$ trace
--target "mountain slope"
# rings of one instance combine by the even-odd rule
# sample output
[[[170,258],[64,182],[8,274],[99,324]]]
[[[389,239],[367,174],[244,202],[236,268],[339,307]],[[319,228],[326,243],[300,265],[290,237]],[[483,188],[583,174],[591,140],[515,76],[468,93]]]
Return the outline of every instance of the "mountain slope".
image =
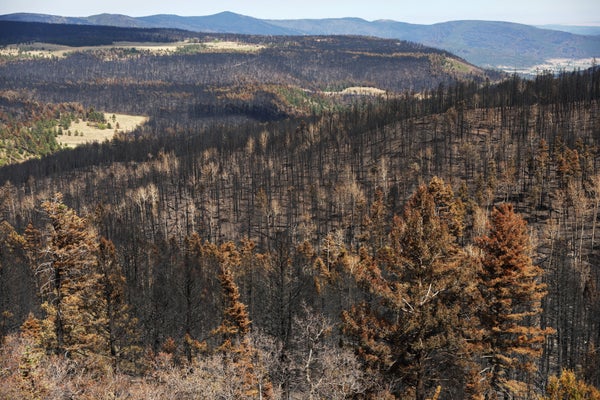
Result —
[[[120,27],[145,28],[159,27],[160,26],[155,26],[144,21],[139,18],[131,17],[126,15],[116,14],[111,14],[103,13],[85,18],[86,24],[97,25]]]
[[[35,42],[40,42],[73,46],[86,46],[107,45],[119,41],[144,42],[173,42],[189,37],[191,32],[179,30],[154,28],[150,29],[128,28],[99,25],[75,24],[58,24],[31,22],[0,21],[0,46],[12,44]]]
[[[87,17],[66,17],[43,14],[20,13],[0,15],[0,21],[37,22],[59,24],[100,25],[129,28],[165,28],[187,30],[197,32],[230,33],[268,35],[293,35],[306,33],[290,28],[280,27],[267,21],[230,12],[224,12],[206,16],[182,16],[167,14],[162,14],[140,17],[132,17],[120,14],[100,14]]]
[[[594,36],[600,35],[600,26],[585,26],[563,25],[541,25],[537,28],[562,31],[582,35],[596,35]]]
[[[343,18],[328,20],[270,20],[272,24],[300,31],[306,34],[351,34],[366,35],[407,40],[450,51],[477,65],[495,67],[502,65],[518,67],[535,65],[552,58],[585,58],[600,55],[600,37],[577,35],[571,33],[537,28],[526,25],[506,22],[484,21],[455,21],[429,25],[416,25],[386,20],[369,22],[364,20]]]
[[[186,17],[174,15],[156,15],[137,18],[139,20],[145,22],[148,26],[157,27],[181,29],[199,32],[234,33],[243,34],[276,35],[288,35],[299,34],[300,32],[289,28],[279,27],[263,20],[230,12],[223,12],[218,14],[207,16],[196,16]]]
[[[432,91],[467,79],[479,82],[494,81],[499,74],[484,71],[447,52],[410,42],[361,36],[264,36],[233,34],[201,33],[156,28],[150,29],[3,21],[0,25],[0,41],[8,40],[11,44],[49,41],[58,45],[81,46],[63,51],[60,56],[40,46],[45,55],[28,53],[31,44],[11,48],[14,52],[3,57],[0,63],[0,90],[30,93],[34,100],[59,103],[77,102],[96,109],[136,115],[154,115],[154,122],[172,113],[177,115],[180,124],[186,122],[194,129],[208,121],[255,120],[262,121],[279,120],[288,116],[310,116],[360,101],[357,92],[373,94]],[[160,42],[160,52],[148,50],[147,42]],[[125,46],[114,42],[129,42]]]
[[[67,17],[44,14],[28,13],[14,13],[12,14],[0,15],[0,20],[3,21],[30,22],[52,23],[57,24],[91,24],[89,17],[81,17],[83,18],[75,17]]]
[[[226,34],[205,34],[179,30],[130,28],[3,21],[0,25],[0,43],[21,43],[45,41],[59,45],[88,46],[118,42],[176,42],[188,38],[201,43],[219,41],[254,44],[256,51],[243,52],[225,48],[215,52],[208,46],[180,43],[180,51],[159,56],[132,57],[125,69],[121,61],[116,62],[104,60],[100,66],[96,57],[90,54],[67,58],[61,62],[51,61],[53,74],[49,74],[44,60],[31,58],[16,71],[10,62],[6,66],[0,65],[0,77],[21,81],[24,74],[40,84],[47,83],[50,76],[64,68],[56,77],[61,83],[66,74],[70,80],[92,81],[103,78],[110,79],[110,73],[99,73],[104,67],[110,65],[108,71],[119,70],[119,76],[134,80],[143,79],[139,72],[151,68],[153,79],[171,82],[201,83],[211,85],[221,82],[232,84],[242,81],[263,84],[291,84],[310,89],[339,90],[354,86],[369,86],[391,91],[432,89],[438,85],[467,77],[485,79],[486,75],[482,70],[447,52],[404,41],[353,36],[257,36]],[[187,45],[190,57],[183,57]],[[183,73],[173,73],[174,68],[180,69]],[[84,65],[95,71],[91,75]],[[169,61],[177,62],[174,67]]]
[[[464,58],[471,63],[487,67],[524,68],[546,63],[549,59],[579,59],[600,57],[600,36],[583,35],[513,23],[492,21],[455,21],[429,25],[418,25],[388,20],[368,21],[358,18],[308,19],[288,20],[263,20],[229,12],[225,12],[214,15],[187,17],[172,15],[156,15],[136,18],[115,14],[104,14],[83,18],[74,18],[37,14],[12,14],[0,16],[0,20],[32,21],[37,22],[105,25],[125,27],[156,27],[188,30],[198,32],[228,33],[266,35],[361,35],[412,41],[433,47],[441,48]]]

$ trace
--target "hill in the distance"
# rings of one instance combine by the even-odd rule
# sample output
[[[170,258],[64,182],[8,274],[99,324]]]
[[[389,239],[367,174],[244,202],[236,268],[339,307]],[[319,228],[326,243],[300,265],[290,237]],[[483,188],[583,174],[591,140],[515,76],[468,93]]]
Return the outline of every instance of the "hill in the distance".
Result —
[[[126,27],[179,29],[200,32],[251,34],[262,35],[362,35],[411,41],[446,50],[459,56],[476,65],[512,70],[535,67],[557,59],[577,60],[600,57],[600,36],[597,31],[587,27],[578,27],[575,33],[567,32],[565,27],[551,27],[547,29],[515,23],[487,21],[455,21],[429,25],[418,25],[388,20],[368,21],[358,18],[278,20],[264,20],[229,12],[224,12],[213,15],[199,16],[155,15],[137,18],[116,14],[102,14],[88,17],[76,18],[37,14],[12,14],[0,16],[0,20],[99,25]]]
[[[230,33],[243,34],[274,35],[289,35],[304,34],[304,32],[300,32],[293,29],[278,26],[267,21],[251,17],[229,12],[224,12],[209,16],[191,16],[187,17],[174,15],[156,15],[137,18],[138,20],[152,27],[161,27],[182,29],[199,32]]]
[[[362,19],[343,19],[317,20],[292,20],[270,21],[271,23],[306,33],[317,34],[356,34],[390,38],[399,38],[446,50],[459,56],[474,64],[486,67],[507,68],[523,68],[545,63],[552,59],[575,59],[590,58],[600,55],[600,37],[578,35],[566,32],[537,28],[532,26],[507,22],[487,21],[454,21],[429,25],[418,25],[386,20],[369,22]]]
[[[597,36],[600,35],[600,26],[587,26],[565,25],[550,24],[548,25],[542,25],[536,26],[541,29],[546,29],[562,31],[580,35],[593,35]]]
[[[357,96],[394,96],[398,93],[433,91],[467,79],[479,82],[494,81],[501,75],[494,71],[485,71],[448,52],[411,42],[362,36],[292,36],[203,33],[161,28],[130,28],[90,25],[48,24],[36,22],[0,21],[0,44],[23,43],[0,50],[0,90],[29,94],[33,100],[53,103],[76,102],[96,109],[132,115],[152,115],[155,121],[174,112],[180,121],[188,116],[194,128],[214,121],[225,122],[254,120],[264,122],[281,120],[290,117],[306,117],[345,107],[357,101]]]

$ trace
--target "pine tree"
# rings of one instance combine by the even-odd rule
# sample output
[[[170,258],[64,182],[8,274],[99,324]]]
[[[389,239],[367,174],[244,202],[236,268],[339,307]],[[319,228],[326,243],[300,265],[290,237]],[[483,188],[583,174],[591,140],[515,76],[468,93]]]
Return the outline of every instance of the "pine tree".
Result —
[[[238,287],[234,280],[231,268],[240,265],[240,255],[233,243],[226,243],[218,248],[217,252],[221,267],[219,278],[221,285],[225,304],[222,323],[212,333],[222,336],[223,341],[218,350],[224,353],[242,383],[242,387],[236,393],[236,398],[254,398],[258,397],[267,399],[272,398],[272,385],[266,377],[260,362],[258,352],[252,345],[249,337],[251,322],[245,304],[240,301],[240,295]]]
[[[8,222],[2,221],[0,224],[0,346],[9,328],[9,321],[13,319],[17,310],[16,298],[20,289],[21,291],[27,288],[24,283],[15,286],[14,281],[24,278],[20,266],[23,265],[25,240],[22,236],[18,234]],[[18,319],[24,316],[17,315]]]
[[[461,231],[461,220],[455,209],[452,191],[440,180],[434,179],[429,186],[421,186],[408,202],[402,216],[394,218],[386,239],[375,252],[363,246],[359,251],[360,261],[352,272],[370,300],[357,305],[343,313],[344,331],[353,341],[368,368],[382,374],[395,395],[424,400],[428,392],[435,388],[434,379],[442,375],[456,388],[463,376],[449,376],[448,371],[460,364],[460,358],[468,352],[465,339],[467,332],[466,323],[472,320],[462,299],[473,294],[472,279],[467,278],[471,270],[456,242],[456,234]],[[373,229],[382,232],[381,226]]]
[[[56,194],[52,199],[43,203],[42,207],[50,221],[46,231],[46,236],[37,234],[33,228],[28,230],[27,238],[32,241],[28,246],[33,269],[38,278],[39,288],[43,301],[42,307],[46,317],[42,320],[44,345],[55,353],[73,356],[77,354],[85,355],[90,352],[101,352],[108,347],[102,328],[106,323],[105,306],[99,292],[99,275],[97,271],[97,240],[95,232],[91,229],[86,220],[77,216],[74,211],[62,203],[62,194]]]
[[[527,381],[536,370],[536,360],[541,355],[543,342],[551,330],[540,328],[538,318],[541,313],[541,301],[546,293],[544,284],[540,283],[543,270],[534,265],[530,256],[531,245],[525,221],[514,212],[512,205],[502,204],[494,209],[491,215],[489,235],[476,239],[476,243],[483,253],[482,266],[480,274],[480,290],[485,304],[480,309],[480,318],[482,326],[486,333],[483,340],[485,348],[485,359],[489,360],[489,382],[491,390],[488,397],[512,398],[513,395],[527,392]]]
[[[193,327],[198,318],[196,314],[202,305],[198,300],[200,298],[201,278],[202,271],[207,271],[203,266],[203,262],[206,262],[208,257],[205,253],[214,254],[213,248],[214,246],[208,243],[204,243],[198,234],[195,232],[185,238],[184,243],[184,255],[183,262],[179,264],[180,269],[179,274],[181,281],[181,293],[184,307],[183,311],[184,315],[184,321],[183,325],[184,335],[184,352],[187,362],[191,363],[198,353],[206,350],[206,342],[201,342],[194,338],[193,333]]]
[[[246,336],[250,331],[251,322],[245,304],[240,301],[240,295],[231,270],[232,266],[239,264],[239,254],[232,243],[218,249],[220,253],[221,272],[219,276],[225,302],[224,317],[221,324],[213,333],[222,335],[223,339],[222,349],[235,348],[241,344]]]
[[[105,238],[100,238],[97,254],[101,305],[105,307],[103,311],[106,315],[105,323],[102,333],[106,338],[108,343],[108,350],[114,369],[124,369],[129,372],[135,370],[134,362],[137,354],[141,351],[138,345],[139,335],[137,328],[137,319],[130,316],[130,308],[125,299],[126,281],[120,265],[117,260],[114,244]]]

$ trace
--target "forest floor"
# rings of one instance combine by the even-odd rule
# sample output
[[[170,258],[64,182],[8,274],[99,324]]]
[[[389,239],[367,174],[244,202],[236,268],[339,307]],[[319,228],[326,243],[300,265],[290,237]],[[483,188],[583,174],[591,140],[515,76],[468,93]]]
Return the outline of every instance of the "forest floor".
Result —
[[[94,142],[101,142],[112,139],[115,133],[120,132],[129,132],[148,121],[148,117],[143,116],[120,114],[105,113],[105,118],[107,122],[111,124],[111,128],[107,128],[101,129],[98,125],[83,121],[73,122],[67,131],[57,137],[58,142],[67,147],[75,147],[82,144]],[[72,133],[69,136],[68,132]]]

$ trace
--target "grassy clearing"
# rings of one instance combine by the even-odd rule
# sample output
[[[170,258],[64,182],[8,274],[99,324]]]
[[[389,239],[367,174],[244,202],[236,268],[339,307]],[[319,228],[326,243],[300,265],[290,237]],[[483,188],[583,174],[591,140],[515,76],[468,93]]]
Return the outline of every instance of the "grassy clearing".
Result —
[[[372,87],[353,86],[344,89],[340,91],[327,91],[322,93],[329,95],[354,95],[373,96],[377,96],[382,95],[386,93],[386,91],[378,88]]]
[[[66,57],[69,53],[87,51],[107,50],[116,49],[144,51],[157,55],[165,55],[174,52],[180,47],[188,43],[186,42],[164,43],[144,43],[122,42],[116,42],[110,45],[76,47],[43,43],[36,43],[24,45],[10,45],[0,49],[0,56],[8,57],[27,58],[54,58],[52,57],[62,58]]]
[[[147,121],[149,117],[121,114],[104,113],[108,125],[110,122],[110,128],[106,127],[102,129],[96,125],[89,123],[85,121],[73,122],[69,128],[56,138],[61,145],[68,147],[75,147],[82,144],[94,142],[102,142],[106,140],[111,140],[116,132],[130,132]]]
[[[263,45],[253,44],[247,43],[228,41],[212,41],[214,42],[209,42],[201,43],[207,48],[212,50],[221,51],[247,52],[256,52],[266,47]]]
[[[240,42],[224,41],[196,42],[188,40],[184,41],[168,43],[120,42],[116,42],[110,45],[75,47],[45,43],[34,43],[28,44],[10,45],[0,48],[0,57],[16,59],[47,58],[65,58],[69,53],[87,51],[110,50],[114,49],[127,50],[134,50],[142,52],[150,53],[154,55],[166,55],[178,52],[258,52],[266,46]]]

